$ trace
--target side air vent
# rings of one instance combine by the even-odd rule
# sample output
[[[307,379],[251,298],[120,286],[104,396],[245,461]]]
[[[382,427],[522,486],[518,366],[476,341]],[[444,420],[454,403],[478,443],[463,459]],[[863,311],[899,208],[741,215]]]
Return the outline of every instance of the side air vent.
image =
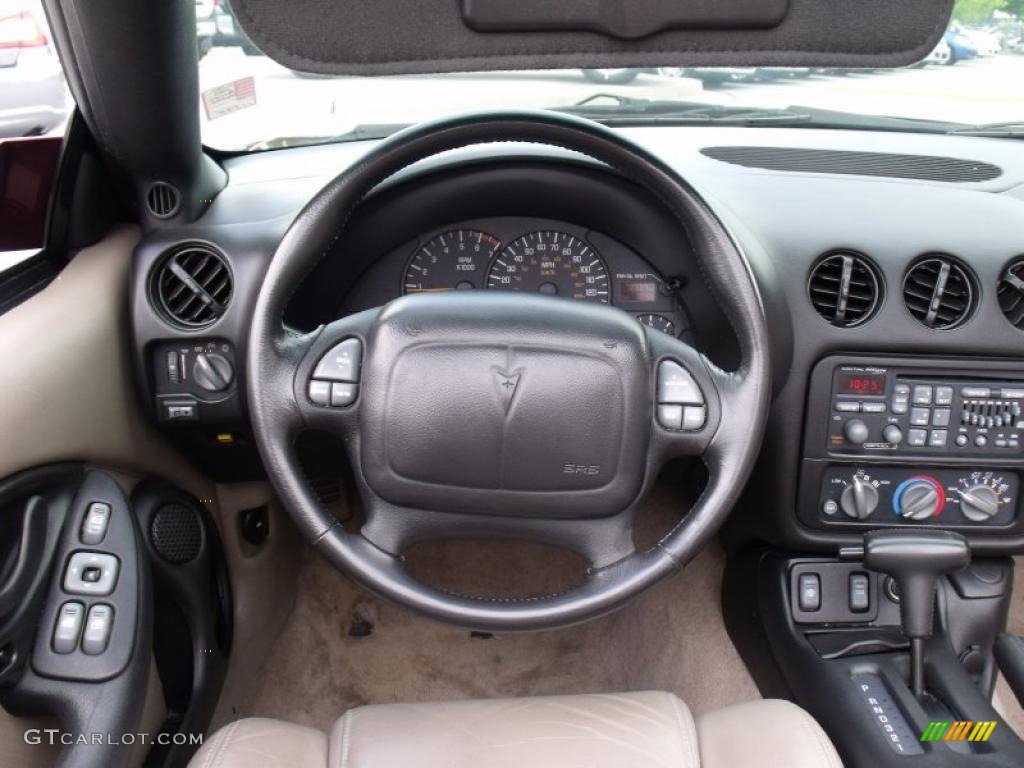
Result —
[[[914,317],[927,327],[939,330],[948,330],[961,325],[969,316],[974,307],[974,292],[973,281],[964,268],[946,256],[932,256],[924,259],[915,264],[906,275],[903,286],[904,298],[907,308]]]
[[[148,189],[146,200],[149,211],[155,217],[164,219],[174,216],[180,208],[181,198],[177,188],[164,182],[156,182]]]
[[[956,183],[974,183],[988,181],[1000,177],[1002,168],[985,162],[948,157],[904,154],[781,147],[733,146],[704,147],[700,153],[715,160],[745,167],[779,171],[814,173],[858,175]]]
[[[879,304],[881,296],[881,285],[877,272],[866,258],[857,254],[843,252],[828,254],[819,261],[811,272],[808,282],[808,292],[811,302],[818,313],[832,325],[847,328],[856,326],[866,321],[873,315]]]
[[[1018,330],[1024,331],[1024,258],[1018,258],[1007,267],[998,283],[997,296],[1000,308],[1007,319]]]
[[[223,256],[209,246],[202,244],[190,244],[173,251],[161,261],[152,278],[152,290],[155,301],[162,313],[173,323],[185,328],[200,328],[210,325],[224,314],[230,301],[232,293],[232,279],[230,271]]]

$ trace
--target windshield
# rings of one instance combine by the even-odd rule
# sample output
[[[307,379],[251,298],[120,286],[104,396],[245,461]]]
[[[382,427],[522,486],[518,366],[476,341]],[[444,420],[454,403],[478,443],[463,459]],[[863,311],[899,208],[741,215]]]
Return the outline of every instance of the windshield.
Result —
[[[1024,0],[958,0],[950,27],[932,53],[916,66],[894,69],[727,68],[684,68],[586,69],[446,74],[387,77],[332,77],[291,71],[261,54],[236,23],[227,0],[196,0],[203,139],[207,145],[224,150],[249,150],[383,136],[409,124],[462,111],[509,108],[559,108],[607,120],[625,116],[638,123],[654,117],[663,122],[709,122],[717,120],[746,125],[792,125],[947,132],[987,124],[1018,123],[1014,129],[989,130],[980,134],[1024,136]],[[896,123],[883,118],[912,118]],[[831,111],[825,121],[819,110]]]

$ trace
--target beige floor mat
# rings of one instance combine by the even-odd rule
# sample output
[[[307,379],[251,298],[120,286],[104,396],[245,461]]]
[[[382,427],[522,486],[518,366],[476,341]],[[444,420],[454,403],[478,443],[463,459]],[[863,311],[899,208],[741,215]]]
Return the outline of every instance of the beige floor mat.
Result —
[[[697,714],[760,696],[724,629],[720,606],[720,589],[724,557],[718,547],[710,547],[683,571],[611,616],[568,630],[498,636],[491,639],[471,638],[468,632],[413,616],[405,610],[371,599],[309,550],[302,555],[297,601],[261,677],[241,700],[235,716],[269,716],[324,728],[348,708],[369,703],[652,689],[667,689],[680,695]],[[475,544],[463,542],[434,546],[413,558],[418,570],[434,580],[480,593],[500,592],[504,582],[522,582],[528,575],[540,576],[538,588],[571,572],[572,562],[535,550],[497,543]],[[348,634],[356,610],[373,618],[374,632],[358,639]],[[672,506],[664,493],[658,496],[665,515]]]

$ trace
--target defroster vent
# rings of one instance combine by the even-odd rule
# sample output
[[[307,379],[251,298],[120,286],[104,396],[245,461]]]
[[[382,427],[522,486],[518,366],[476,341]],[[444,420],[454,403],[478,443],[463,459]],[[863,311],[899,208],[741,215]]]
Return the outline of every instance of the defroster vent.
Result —
[[[811,302],[818,313],[833,325],[847,328],[856,326],[866,321],[873,315],[879,304],[881,296],[881,285],[877,272],[868,260],[859,254],[840,252],[825,255],[817,264],[811,272],[808,283],[808,291]]]
[[[230,302],[232,294],[232,277],[224,257],[212,248],[204,244],[191,244],[174,250],[161,261],[153,277],[153,296],[160,310],[172,323],[187,328],[200,328],[210,325],[224,314]]]

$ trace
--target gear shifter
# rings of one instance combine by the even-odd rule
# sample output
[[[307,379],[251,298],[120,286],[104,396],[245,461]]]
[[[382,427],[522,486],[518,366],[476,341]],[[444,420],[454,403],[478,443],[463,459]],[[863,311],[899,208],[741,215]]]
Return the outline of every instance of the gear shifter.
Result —
[[[866,569],[891,575],[896,581],[899,589],[902,627],[910,642],[911,664],[911,686],[915,696],[921,697],[924,687],[923,644],[932,634],[935,591],[938,578],[966,567],[970,562],[970,551],[964,537],[952,532],[932,530],[899,531],[895,530],[870,531],[865,535],[863,548],[844,548],[840,555],[847,559],[861,559]]]

